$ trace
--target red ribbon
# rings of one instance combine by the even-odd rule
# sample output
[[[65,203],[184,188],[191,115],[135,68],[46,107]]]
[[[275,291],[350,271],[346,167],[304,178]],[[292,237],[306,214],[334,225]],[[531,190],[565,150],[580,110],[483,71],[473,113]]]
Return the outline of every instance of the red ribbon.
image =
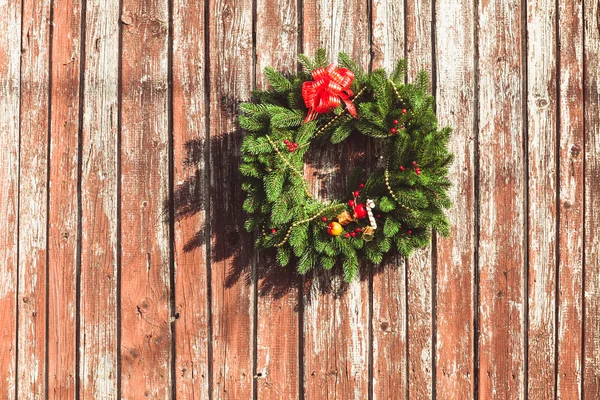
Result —
[[[327,68],[319,68],[312,71],[313,81],[308,81],[303,83],[302,92],[302,96],[309,111],[304,121],[304,123],[314,120],[318,114],[327,113],[337,107],[344,101],[348,111],[356,119],[357,115],[356,109],[350,98],[353,94],[350,86],[354,78],[353,72],[345,68],[336,68],[334,64],[330,64]]]

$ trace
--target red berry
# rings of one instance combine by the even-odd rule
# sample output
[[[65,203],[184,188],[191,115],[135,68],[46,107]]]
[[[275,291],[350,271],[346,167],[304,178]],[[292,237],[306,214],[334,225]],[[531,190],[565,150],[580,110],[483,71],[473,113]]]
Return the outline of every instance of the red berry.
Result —
[[[407,232],[409,235],[413,233],[411,232],[413,231],[409,230]]]
[[[350,233],[346,233],[345,236],[346,238],[350,238]]]
[[[416,174],[419,175],[421,174],[421,171],[420,170],[416,170]]]
[[[327,217],[323,216],[325,217],[322,217],[322,221],[325,222],[328,220]]]
[[[393,123],[394,125],[398,125],[399,121],[398,120],[394,120]]]
[[[406,169],[402,166],[399,167],[400,171],[404,171]]]
[[[354,200],[350,200],[349,202],[348,200],[348,204],[350,207],[354,207],[355,205],[355,204]]]
[[[271,233],[274,234],[278,231],[277,230],[273,228],[272,230],[271,228]]]
[[[359,197],[360,193],[359,191],[354,191],[353,193],[354,197]]]
[[[396,128],[392,128],[391,127],[390,132],[395,135],[396,133],[397,135],[397,130]]]
[[[353,237],[357,236],[356,235],[356,234],[357,233],[353,232],[349,234]]]
[[[401,110],[403,114],[406,114],[407,112],[407,110],[405,109],[403,109]]]
[[[285,144],[289,144],[290,143],[288,139],[286,139],[283,141]]]
[[[364,186],[364,183],[360,183],[359,186],[361,189],[364,188],[365,184]]]
[[[294,148],[293,147],[289,147],[289,151],[292,152],[294,152]]]
[[[357,227],[355,231],[358,233],[360,233],[362,230],[360,227],[358,229]]]
[[[417,162],[415,161],[413,161],[412,164],[413,166],[417,166]]]
[[[377,218],[381,218],[381,214],[377,214],[376,217]]]

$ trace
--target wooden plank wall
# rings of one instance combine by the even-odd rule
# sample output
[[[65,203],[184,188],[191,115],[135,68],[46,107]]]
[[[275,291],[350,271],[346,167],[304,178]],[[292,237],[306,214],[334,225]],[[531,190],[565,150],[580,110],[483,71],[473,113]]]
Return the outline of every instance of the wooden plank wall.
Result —
[[[202,0],[0,0],[0,399],[83,398],[308,399],[600,399],[600,4],[591,0]],[[407,57],[410,81],[421,68],[429,71],[440,123],[455,127],[450,144],[457,158],[451,169],[453,209],[448,212],[453,224],[451,238],[434,237],[432,246],[407,260],[398,258],[345,285],[334,272],[301,277],[252,249],[252,237],[244,233],[237,165],[242,134],[235,123],[239,102],[248,99],[253,89],[267,87],[261,71],[267,64],[288,72],[298,70],[297,54],[314,52],[318,47],[350,53],[364,68],[392,68],[397,58]],[[321,199],[341,195],[346,174],[340,164],[373,162],[378,144],[366,141],[312,153],[305,174]]]

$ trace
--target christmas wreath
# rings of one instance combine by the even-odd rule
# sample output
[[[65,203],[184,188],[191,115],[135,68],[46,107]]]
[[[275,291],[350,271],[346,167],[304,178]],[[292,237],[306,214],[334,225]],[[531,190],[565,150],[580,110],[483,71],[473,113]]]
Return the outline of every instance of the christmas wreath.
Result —
[[[447,148],[451,128],[439,129],[434,111],[434,98],[427,93],[429,82],[427,73],[421,72],[413,84],[405,83],[406,63],[401,59],[389,77],[382,68],[366,73],[344,53],[339,54],[338,65],[328,63],[325,51],[319,48],[314,59],[303,55],[299,57],[304,70],[296,75],[286,76],[268,67],[264,72],[272,88],[253,92],[253,101],[240,104],[239,125],[246,133],[242,146],[240,171],[243,176],[242,189],[248,194],[242,207],[249,215],[244,227],[250,232],[258,231],[256,245],[258,249],[275,248],[277,262],[284,267],[295,259],[299,273],[303,274],[318,266],[329,270],[340,261],[345,281],[350,281],[359,275],[359,260],[366,259],[376,264],[382,263],[383,255],[394,250],[407,258],[414,249],[427,246],[434,230],[446,236],[450,233],[449,222],[443,211],[452,205],[447,191],[451,184],[448,178],[448,167],[454,158]],[[364,135],[382,141],[380,163],[370,175],[361,170],[356,171],[349,180],[348,198],[324,202],[316,199],[303,175],[304,157],[313,143],[325,139],[336,145],[355,136]]]

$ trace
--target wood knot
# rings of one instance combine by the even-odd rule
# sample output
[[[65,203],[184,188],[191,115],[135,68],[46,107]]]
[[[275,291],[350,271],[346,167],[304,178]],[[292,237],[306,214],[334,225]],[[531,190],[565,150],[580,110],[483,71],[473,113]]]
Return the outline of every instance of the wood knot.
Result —
[[[389,323],[386,321],[385,321],[380,324],[380,326],[381,330],[385,331],[386,330],[389,328]]]
[[[578,144],[574,144],[571,148],[571,155],[573,158],[577,158],[580,154],[581,152],[581,148]]]

